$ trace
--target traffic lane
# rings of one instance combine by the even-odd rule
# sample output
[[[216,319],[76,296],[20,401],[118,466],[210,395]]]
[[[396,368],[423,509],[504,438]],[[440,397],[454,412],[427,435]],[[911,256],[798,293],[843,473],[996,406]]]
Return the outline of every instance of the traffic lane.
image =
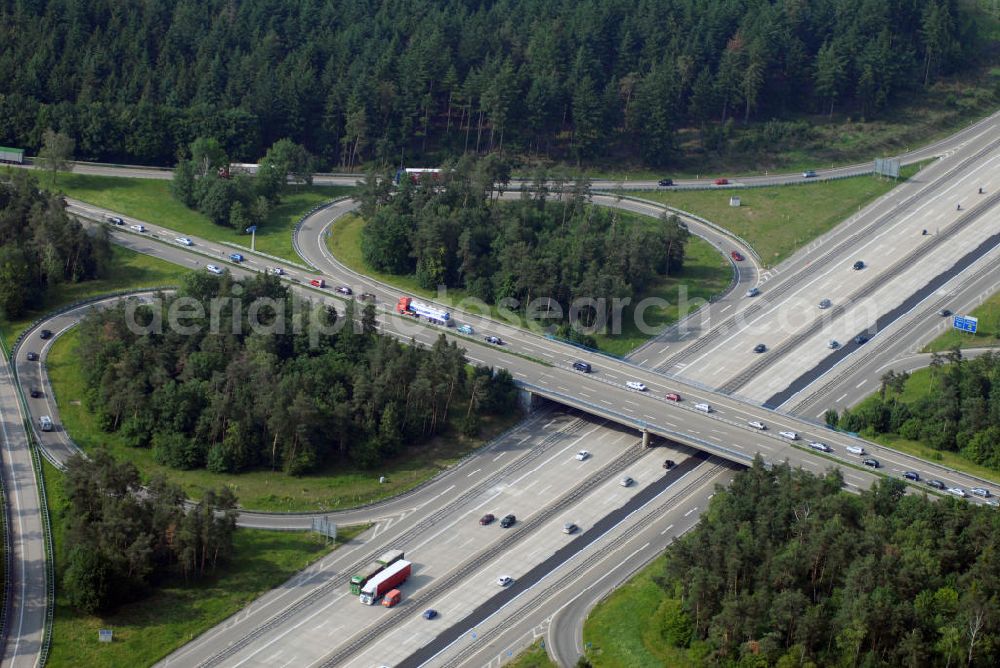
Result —
[[[0,375],[0,428],[3,438],[3,473],[7,523],[10,539],[9,607],[6,619],[8,634],[4,648],[3,664],[20,667],[35,666],[39,660],[46,616],[47,588],[46,554],[39,491],[24,424],[24,417],[11,367],[4,361]]]
[[[816,272],[807,280],[799,282],[794,290],[777,301],[768,301],[766,289],[759,298],[767,307],[741,322],[732,332],[699,351],[699,356],[688,361],[680,376],[697,369],[700,381],[719,387],[735,375],[731,357],[718,354],[720,350],[752,350],[757,343],[764,343],[775,349],[785,340],[826,317],[828,310],[817,308],[821,300],[828,299],[836,306],[842,306],[850,293],[866,285],[878,283],[880,274],[894,264],[880,264],[880,258],[892,257],[893,253],[877,253],[873,251],[888,242],[896,248],[895,253],[904,254],[916,251],[932,238],[919,234],[929,209],[948,216],[948,225],[958,222],[958,212],[943,209],[939,199],[929,199],[880,230],[859,247],[839,253],[839,260]],[[903,282],[894,279],[879,294],[902,298]],[[926,276],[925,265],[923,261],[906,274]],[[947,253],[948,245],[941,245],[927,261],[932,263],[934,256]],[[854,271],[851,265],[859,260],[866,262],[866,269]],[[986,163],[1000,163],[1000,155],[994,155]],[[972,188],[968,183],[954,184],[951,188]],[[800,316],[789,317],[789,307]],[[962,232],[974,233],[967,229]]]
[[[516,540],[516,553],[502,556],[515,576],[519,564],[532,563],[537,559],[535,538],[544,529],[530,524],[536,514],[556,503],[585,476],[599,472],[603,461],[612,461],[625,448],[623,441],[636,442],[636,434],[624,433],[622,429],[593,425],[573,439],[549,449],[529,468],[516,471],[512,476],[480,492],[413,539],[394,542],[394,547],[404,550],[413,565],[413,574],[401,588],[404,601],[389,614],[380,605],[364,606],[352,595],[325,597],[323,604],[302,610],[271,633],[263,635],[225,661],[229,664],[266,666],[293,660],[301,666],[324,659],[330,642],[347,640],[370,633],[391,613],[395,619],[415,612],[411,603],[444,578],[461,572],[504,541]],[[462,605],[458,598],[480,599],[495,592],[496,575],[486,579],[471,575],[462,578],[469,583],[449,592],[450,606]],[[583,442],[593,449],[593,458],[577,463],[573,456]],[[515,514],[518,522],[510,529],[500,528],[499,519],[507,514]],[[479,519],[487,512],[493,513],[497,521],[487,526],[480,525]],[[597,503],[607,510],[616,500],[605,498]],[[421,638],[407,638],[397,651],[407,643],[419,643]],[[583,473],[574,464],[586,465]]]
[[[987,275],[1000,255],[1000,224],[980,228],[969,236],[969,243],[955,246],[935,257],[929,257],[869,296],[853,303],[837,317],[799,344],[794,357],[781,357],[754,381],[738,390],[743,397],[772,406],[781,406],[804,388],[810,388],[854,362],[858,355],[869,355],[902,328],[935,327],[939,324],[939,292],[983,272]],[[867,342],[857,343],[855,337],[862,334],[870,338]],[[831,340],[840,344],[836,350],[830,348]],[[992,239],[982,239],[983,234],[992,234]],[[973,251],[964,251],[967,246],[972,246]]]
[[[571,540],[546,559],[520,575],[514,584],[503,589],[447,628],[439,632],[434,639],[396,664],[400,668],[419,666],[432,661],[452,644],[479,627],[501,610],[524,596],[529,596],[532,588],[540,583],[544,578],[585,548],[601,539],[634,512],[651,502],[671,486],[679,483],[699,468],[709,458],[706,454],[700,453],[681,463],[632,497],[629,501]]]
[[[537,587],[528,592],[528,600],[520,599],[489,620],[487,626],[479,625],[479,638],[473,639],[468,635],[435,658],[435,663],[453,662],[458,665],[473,666],[493,666],[509,660],[537,639],[543,638],[546,649],[559,665],[573,665],[576,661],[575,646],[582,646],[579,639],[586,613],[576,618],[572,613],[582,606],[588,611],[595,602],[626,580],[628,576],[660,555],[669,543],[699,521],[718,485],[727,486],[733,474],[732,469],[722,469],[675,503],[670,510],[647,522],[641,530],[612,551],[594,557],[594,548],[604,541],[596,541],[546,576],[545,587]],[[576,577],[554,592],[548,589],[552,582],[561,578],[575,567],[575,562],[582,562]],[[525,604],[542,597],[542,603],[533,608]],[[617,535],[631,524],[623,523],[612,535]],[[492,631],[497,634],[484,639],[483,631]],[[569,647],[572,651],[560,651],[564,647]]]
[[[285,616],[280,625],[270,630],[262,642],[278,643],[282,641],[289,624],[295,625],[315,614],[315,605],[292,612],[292,608],[307,598],[316,596],[316,591],[337,575],[349,577],[351,565],[366,553],[379,554],[389,549],[404,547],[411,553],[413,542],[402,543],[399,537],[410,534],[429,517],[433,518],[427,527],[434,527],[467,510],[464,506],[452,509],[449,514],[433,517],[466,490],[455,487],[430,496],[425,494],[420,504],[411,507],[390,520],[380,521],[372,529],[350,543],[352,550],[343,555],[344,548],[339,549],[300,581],[294,579],[283,587],[284,593],[273,592],[265,599],[248,607],[234,623],[221,625],[168,657],[163,664],[194,665],[204,661],[277,617]],[[553,418],[532,424],[535,433],[546,438],[547,443],[537,442],[531,449],[558,447],[566,441],[580,437],[578,431],[597,433],[602,438],[618,437],[620,432],[592,421],[581,425],[562,423]],[[465,472],[455,471],[453,477],[468,487],[481,486],[486,478],[481,475],[470,476]],[[349,601],[343,594],[347,582],[331,594],[348,605],[347,609],[355,614],[364,609],[352,596]],[[321,631],[328,634],[340,632],[340,628],[332,628],[323,617]],[[334,601],[325,594],[316,604],[327,610]],[[431,528],[421,529],[411,540],[420,540]],[[515,462],[507,461],[503,466],[513,469]],[[328,646],[330,641],[328,637],[321,645]],[[489,493],[491,488],[484,488],[483,493]]]

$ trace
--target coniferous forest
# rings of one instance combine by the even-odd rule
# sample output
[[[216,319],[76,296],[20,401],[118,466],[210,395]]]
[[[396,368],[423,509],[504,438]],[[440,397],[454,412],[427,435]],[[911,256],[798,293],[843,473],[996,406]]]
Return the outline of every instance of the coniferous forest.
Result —
[[[233,161],[255,162],[280,138],[305,146],[327,168],[437,161],[468,151],[505,151],[583,161],[615,150],[656,166],[669,163],[676,151],[676,131],[682,127],[702,128],[702,142],[709,147],[724,140],[726,121],[781,119],[794,113],[847,113],[873,119],[903,91],[921,88],[985,53],[957,0],[415,0],[401,2],[243,0],[0,0],[0,143],[37,150],[47,127],[76,138],[77,158],[173,166],[180,150],[199,137],[217,138]]]

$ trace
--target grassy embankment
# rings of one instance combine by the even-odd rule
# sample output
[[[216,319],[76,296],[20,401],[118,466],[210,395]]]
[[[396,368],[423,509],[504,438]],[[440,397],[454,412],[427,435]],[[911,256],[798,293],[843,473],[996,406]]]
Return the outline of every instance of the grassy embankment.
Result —
[[[258,470],[235,474],[215,474],[203,469],[184,471],[171,469],[156,462],[151,450],[131,448],[122,443],[118,435],[101,431],[83,402],[85,386],[74,352],[78,333],[70,331],[55,342],[48,357],[47,364],[63,427],[86,452],[105,444],[116,457],[134,462],[145,477],[161,472],[180,485],[191,498],[200,498],[203,490],[225,484],[232,487],[244,508],[272,511],[338,510],[373,502],[397,495],[429,479],[519,420],[520,416],[512,415],[501,418],[485,418],[480,438],[470,439],[452,429],[422,445],[411,447],[376,470],[364,470],[341,464],[332,464],[325,469],[300,477],[289,476],[280,470]],[[379,485],[378,478],[385,475],[387,482]]]
[[[242,231],[216,225],[201,213],[188,208],[171,196],[169,180],[115,177],[67,173],[60,176],[56,187],[70,197],[86,202],[189,235],[219,242],[228,242],[250,247],[250,236]],[[282,202],[270,212],[265,223],[259,226],[255,241],[256,250],[292,261],[301,262],[292,247],[291,234],[294,225],[302,215],[316,205],[352,191],[350,187],[324,186],[296,186],[282,198]]]
[[[665,191],[636,191],[627,194],[655,201],[698,215],[715,223],[747,241],[756,251],[766,266],[774,266],[813,240],[829,231],[867,204],[888,192],[898,184],[895,180],[868,176],[824,182],[818,181],[795,186],[781,186],[735,190]],[[920,167],[913,165],[902,169],[901,179],[912,177]],[[741,207],[731,207],[728,202],[733,194],[741,198]]]
[[[991,296],[982,304],[967,314],[978,318],[977,330],[976,334],[971,334],[952,329],[944,333],[925,346],[924,352],[941,352],[951,350],[957,346],[961,348],[972,348],[1000,346],[1000,292]]]
[[[863,435],[873,441],[902,452],[928,460],[937,462],[945,466],[977,476],[1000,484],[1000,473],[971,461],[957,452],[938,450],[922,442],[903,438],[892,434],[877,434],[865,432]],[[905,403],[914,403],[931,392],[933,369],[925,368],[912,373],[898,399]],[[876,400],[877,395],[873,394],[860,403],[854,410],[861,409],[865,403]]]
[[[653,581],[653,576],[663,572],[666,557],[661,556],[639,572],[595,607],[585,622],[583,636],[588,658],[596,668],[633,668],[666,666],[679,667],[700,665],[690,651],[670,646],[664,640],[662,626],[664,606],[672,604],[661,588]]]
[[[238,529],[234,537],[235,556],[217,575],[198,582],[186,582],[180,577],[169,577],[151,594],[140,601],[123,606],[113,613],[105,616],[87,615],[75,612],[57,592],[51,651],[47,665],[55,667],[102,666],[127,668],[150,665],[243,608],[259,596],[280,585],[301,570],[333,549],[362,533],[367,527],[340,527],[335,545],[329,546],[318,536],[308,533]],[[62,552],[63,529],[59,514],[66,502],[62,486],[63,474],[43,461],[48,501],[53,517],[53,535],[57,557],[56,570],[59,578],[59,556]],[[111,629],[115,634],[113,643],[99,643],[98,629]]]

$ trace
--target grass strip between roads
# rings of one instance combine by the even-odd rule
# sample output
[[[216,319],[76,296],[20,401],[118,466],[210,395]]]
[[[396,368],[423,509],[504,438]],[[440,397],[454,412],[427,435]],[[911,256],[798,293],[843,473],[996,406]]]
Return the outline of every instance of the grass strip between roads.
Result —
[[[516,414],[500,418],[484,417],[480,438],[470,439],[452,429],[419,446],[413,446],[377,469],[365,470],[343,463],[332,463],[316,473],[294,478],[279,470],[253,470],[238,474],[215,474],[203,469],[177,471],[156,462],[151,449],[132,448],[124,444],[118,434],[102,432],[84,402],[85,386],[74,351],[78,335],[77,330],[70,330],[54,342],[47,359],[47,365],[63,428],[68,432],[76,443],[87,452],[105,445],[117,458],[132,461],[146,479],[156,473],[162,473],[181,486],[190,498],[199,499],[204,490],[226,484],[234,490],[243,508],[277,512],[332,511],[364,505],[397,495],[419,485],[453,464],[520,420],[520,415]],[[385,475],[387,481],[380,485],[379,477]]]
[[[510,662],[506,664],[507,668],[558,668],[558,665],[551,660],[546,651],[541,645],[541,641],[537,641],[527,648]]]
[[[185,583],[182,577],[169,576],[148,596],[103,617],[78,613],[57,593],[51,652],[47,665],[55,667],[98,666],[129,668],[152,664],[237,612],[262,594],[280,585],[308,565],[366,530],[368,526],[338,527],[338,537],[334,545],[327,545],[323,539],[311,533],[238,529],[234,537],[234,556],[217,574],[202,581]],[[66,502],[62,485],[64,475],[48,463],[43,462],[57,558],[56,572],[60,574],[59,559],[64,543],[60,513]],[[98,629],[111,629],[114,633],[113,643],[98,642]]]
[[[55,188],[73,198],[188,235],[222,243],[233,243],[249,247],[252,238],[242,231],[214,224],[204,214],[188,208],[171,196],[169,180],[61,173]],[[282,197],[282,201],[269,214],[265,223],[259,226],[255,240],[255,250],[296,262],[302,262],[292,247],[291,232],[301,216],[319,204],[351,192],[354,188],[337,186],[294,186]]]
[[[636,191],[625,194],[662,203],[707,219],[749,242],[766,266],[775,266],[811,241],[828,232],[871,202],[893,189],[899,182],[884,177],[861,176],[837,180],[804,182],[800,185],[778,186],[742,189]],[[911,165],[901,169],[901,181],[909,178],[919,171],[920,165]],[[740,206],[730,206],[732,196],[740,197]]]

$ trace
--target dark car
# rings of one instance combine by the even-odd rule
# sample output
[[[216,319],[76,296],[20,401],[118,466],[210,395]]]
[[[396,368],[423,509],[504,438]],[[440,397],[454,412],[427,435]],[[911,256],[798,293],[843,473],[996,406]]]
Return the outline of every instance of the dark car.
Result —
[[[508,528],[514,525],[516,521],[516,517],[512,514],[508,514],[502,518],[500,522],[500,526],[504,528]]]
[[[668,393],[664,396],[667,400],[675,402],[679,402],[682,400],[680,395],[676,393]]]
[[[859,334],[854,338],[854,342],[859,345],[866,343],[869,339],[867,335],[863,334]]]
[[[902,474],[905,479],[913,481],[919,481],[920,477],[919,473],[912,471],[906,471]]]
[[[581,361],[574,361],[572,365],[574,369],[586,373],[590,373],[592,369],[591,365],[589,363]]]
[[[658,185],[662,187],[666,187],[673,186],[674,184],[673,180],[670,178],[666,178],[658,180]]]
[[[675,461],[668,459],[663,463],[663,468],[668,470],[672,469],[675,465]]]
[[[488,513],[479,519],[479,524],[485,526],[491,524],[495,519],[495,515]]]
[[[42,329],[40,332],[40,338],[44,340],[44,339],[48,339],[51,338],[52,334],[51,330],[46,329]]]
[[[880,468],[880,464],[877,459],[871,458],[866,458],[861,461],[866,466],[877,469]]]
[[[499,345],[503,345],[503,341],[498,336],[488,335],[484,337],[487,342],[492,344]]]
[[[727,185],[729,182],[727,178],[718,178],[713,181],[714,186],[715,185]]]
[[[939,311],[939,315],[943,317],[947,317],[953,314],[952,313],[949,309],[942,309]]]
[[[434,619],[438,614],[436,610],[432,609],[426,609],[422,614],[423,618],[427,620]]]
[[[860,261],[856,261],[853,265],[853,269],[856,270],[861,270],[865,268],[865,264],[864,262],[859,260]]]
[[[34,388],[30,390],[30,394],[31,398],[39,398],[43,395],[42,394],[41,390]]]
[[[358,298],[362,301],[371,302],[376,302],[376,297],[374,294],[365,292],[360,294]]]
[[[754,347],[753,352],[756,353],[762,353],[766,352],[766,345],[762,343],[759,343]]]
[[[115,216],[106,216],[107,221],[115,225],[124,225],[124,221],[122,218]]]
[[[353,293],[352,289],[348,286],[341,285],[335,288],[335,292],[344,295],[352,295]]]
[[[30,361],[37,361],[39,358],[36,352],[28,352],[26,356],[27,360]]]
[[[931,487],[937,489],[942,490],[946,489],[946,485],[942,481],[935,479],[927,480],[926,484]]]

